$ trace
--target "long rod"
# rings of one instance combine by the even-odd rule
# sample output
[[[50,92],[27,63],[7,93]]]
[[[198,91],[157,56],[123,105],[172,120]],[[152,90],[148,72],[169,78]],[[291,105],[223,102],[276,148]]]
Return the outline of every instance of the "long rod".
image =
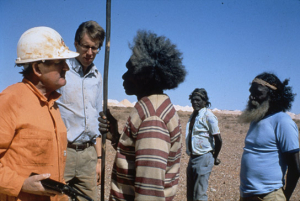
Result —
[[[103,85],[103,111],[106,116],[107,110],[108,88],[108,75],[109,63],[110,43],[111,20],[111,0],[107,0],[106,3],[106,38],[105,55],[104,66]],[[102,155],[101,174],[101,201],[104,201],[105,187],[105,174],[106,144],[106,133],[102,135]]]

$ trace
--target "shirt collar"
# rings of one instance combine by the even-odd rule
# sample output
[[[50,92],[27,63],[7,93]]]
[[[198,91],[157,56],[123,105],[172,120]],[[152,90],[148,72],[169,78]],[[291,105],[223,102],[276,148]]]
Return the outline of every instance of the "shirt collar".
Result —
[[[78,60],[74,58],[75,59],[70,59],[70,66],[73,70],[79,74],[81,73],[79,72],[83,73],[82,66],[78,61]],[[90,73],[98,74],[98,71],[93,62],[91,65],[92,66],[89,72],[88,71],[88,75]]]
[[[26,84],[27,87],[28,85],[28,87],[40,100],[41,101],[45,103],[48,103],[49,105],[53,105],[56,100],[58,100],[61,95],[61,94],[56,91],[54,91],[50,94],[49,99],[46,98],[34,84],[25,78],[23,78],[22,82]]]
[[[206,112],[207,108],[205,107],[203,107],[203,108],[199,110],[198,115],[198,116],[201,115]]]

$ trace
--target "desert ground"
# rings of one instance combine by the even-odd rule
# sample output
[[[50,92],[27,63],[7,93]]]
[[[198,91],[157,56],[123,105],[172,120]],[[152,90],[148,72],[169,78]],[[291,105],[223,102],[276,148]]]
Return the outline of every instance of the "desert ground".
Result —
[[[223,142],[223,146],[219,156],[221,163],[219,166],[214,166],[209,180],[208,195],[210,201],[235,201],[239,200],[239,182],[240,162],[243,150],[244,141],[248,128],[249,124],[242,124],[237,122],[238,117],[237,115],[217,113],[214,114],[218,117],[221,134]],[[186,200],[186,169],[189,158],[185,152],[185,132],[186,124],[191,113],[192,112],[178,111],[181,121],[183,137],[183,144],[180,175],[179,186],[178,192],[174,200],[175,201],[182,201]],[[108,200],[109,195],[112,167],[115,155],[115,151],[111,146],[109,141],[107,141],[105,180],[105,200]],[[114,107],[110,106],[109,108],[111,112],[119,122],[119,131],[121,131],[132,108],[128,107]],[[300,201],[300,181],[298,184],[290,201]],[[297,124],[300,128],[300,120],[294,120]]]

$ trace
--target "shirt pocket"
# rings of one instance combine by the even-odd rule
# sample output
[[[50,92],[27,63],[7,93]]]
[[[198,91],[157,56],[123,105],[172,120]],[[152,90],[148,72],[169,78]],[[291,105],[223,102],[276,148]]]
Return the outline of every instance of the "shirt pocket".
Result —
[[[54,150],[53,141],[53,137],[52,137],[54,134],[48,131],[42,130],[37,130],[33,128],[29,128],[31,129],[24,129],[21,134],[20,137],[21,142],[20,143],[20,150],[19,154],[20,156],[18,161],[19,165],[28,166],[46,166],[53,165],[53,155],[54,155],[56,151]]]

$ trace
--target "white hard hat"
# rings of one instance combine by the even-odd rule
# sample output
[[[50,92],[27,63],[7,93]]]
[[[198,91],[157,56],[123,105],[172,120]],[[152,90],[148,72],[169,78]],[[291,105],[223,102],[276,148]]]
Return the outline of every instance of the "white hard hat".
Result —
[[[17,64],[23,64],[36,61],[45,60],[64,59],[78,57],[79,53],[71,51],[69,49],[65,44],[60,34],[53,29],[48,27],[35,27],[30,29],[23,33],[19,40],[17,47],[17,58],[15,62]]]

